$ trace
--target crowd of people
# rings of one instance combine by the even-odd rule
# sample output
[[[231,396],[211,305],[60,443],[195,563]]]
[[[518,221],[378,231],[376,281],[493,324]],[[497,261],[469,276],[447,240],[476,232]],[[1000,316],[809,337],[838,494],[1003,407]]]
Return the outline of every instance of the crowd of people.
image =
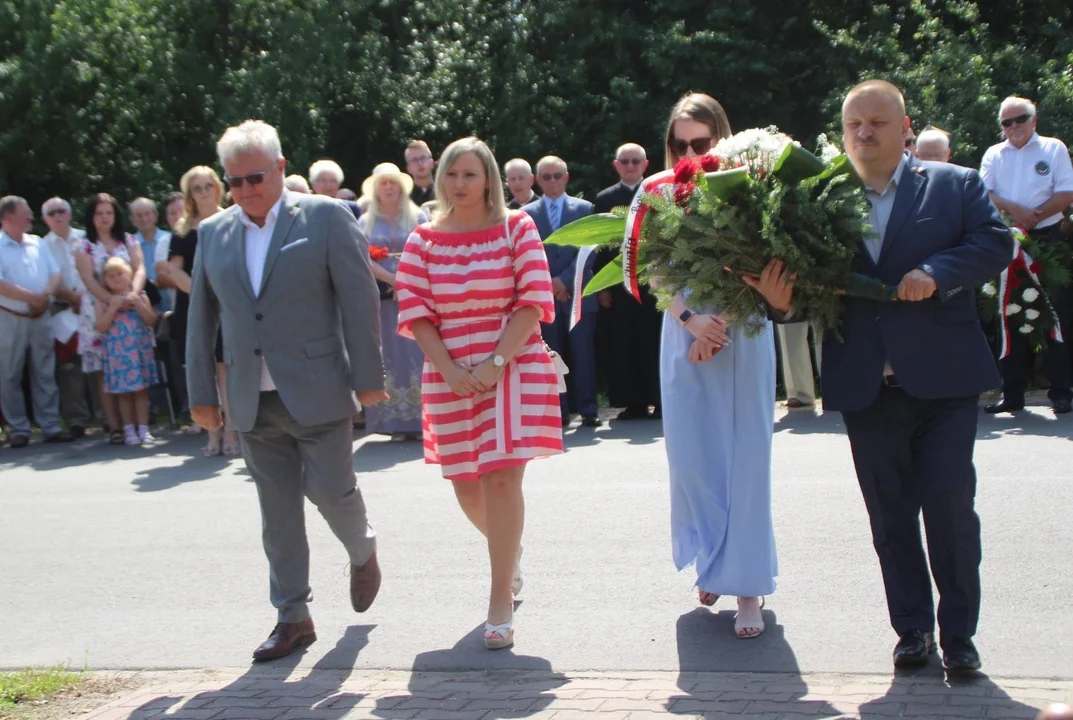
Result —
[[[278,623],[253,657],[272,660],[314,641],[302,495],[314,502],[350,556],[352,607],[362,613],[372,605],[381,584],[377,542],[352,466],[352,428],[360,405],[369,431],[422,440],[426,462],[439,465],[467,519],[487,538],[491,577],[484,642],[492,650],[514,644],[513,600],[522,588],[523,476],[527,462],[563,452],[563,432],[577,413],[585,426],[598,426],[597,379],[601,344],[611,361],[610,394],[622,420],[663,416],[669,466],[673,557],[678,568],[696,567],[699,603],[711,607],[723,594],[737,597],[736,637],[749,640],[763,633],[762,597],[773,593],[778,569],[771,515],[771,466],[776,336],[781,338],[791,408],[814,403],[807,319],[795,315],[793,279],[777,258],[749,282],[771,310],[760,335],[751,338],[715,308],[692,307],[689,295],[678,295],[661,314],[648,288],[638,303],[617,288],[580,301],[577,295],[607,257],[542,242],[566,223],[630,201],[650,164],[643,146],[620,145],[612,161],[621,181],[597,194],[595,204],[568,195],[569,165],[557,156],[499,162],[477,137],[454,141],[436,163],[427,144],[417,141],[405,148],[406,172],[390,162],[377,165],[356,194],[344,189],[342,168],[328,159],[312,164],[308,179],[288,175],[276,129],[256,120],[227,129],[216,148],[228,188],[208,165],[189,169],[164,205],[171,233],[158,229],[156,203],[140,197],[128,206],[137,235],[123,232],[121,205],[107,193],[89,199],[83,232],[72,228],[68,202],[53,197],[41,208],[51,231],[43,240],[29,234],[33,212],[19,196],[0,198],[0,371],[0,394],[16,448],[30,440],[22,373],[28,357],[33,413],[48,442],[68,441],[85,428],[99,403],[113,443],[151,445],[148,392],[164,373],[175,401],[209,437],[206,454],[242,454],[257,487]],[[1036,108],[1024,98],[1007,98],[997,112],[1005,141],[988,150],[980,172],[949,164],[949,137],[932,127],[915,136],[897,87],[869,80],[848,93],[841,112],[846,150],[870,203],[858,270],[898,289],[898,304],[846,297],[841,339],[828,332],[822,343],[825,407],[843,414],[884,580],[898,666],[924,665],[934,648],[936,622],[948,671],[974,670],[982,664],[973,643],[980,602],[980,525],[973,506],[976,480],[973,457],[980,394],[1003,384],[1004,396],[989,412],[1022,410],[1027,350],[998,369],[977,315],[974,289],[1009,266],[1016,244],[999,210],[1040,243],[1062,243],[1058,223],[1073,198],[1073,166],[1061,141],[1036,135]],[[664,167],[708,152],[732,130],[724,108],[710,96],[690,92],[672,108],[663,142]],[[1055,413],[1070,411],[1069,354],[1056,336],[1045,350]],[[1058,317],[1068,317],[1066,298],[1051,296]],[[918,528],[921,513],[929,540],[927,561]],[[942,601],[934,610],[932,576]]]

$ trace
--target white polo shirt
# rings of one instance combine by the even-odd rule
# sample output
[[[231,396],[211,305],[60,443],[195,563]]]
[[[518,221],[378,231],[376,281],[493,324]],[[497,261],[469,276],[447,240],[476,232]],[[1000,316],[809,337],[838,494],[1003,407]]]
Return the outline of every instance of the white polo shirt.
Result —
[[[1057,193],[1073,191],[1073,167],[1066,144],[1056,138],[1044,137],[1034,133],[1031,139],[1019,149],[1010,144],[1008,140],[988,148],[982,159],[980,171],[987,189],[1000,197],[1028,208],[1037,208]],[[1060,221],[1063,214],[1057,213],[1040,221],[1036,227],[1042,228],[1050,226]]]
[[[85,238],[85,231],[75,228],[71,228],[67,240],[61,238],[53,232],[49,232],[42,240],[47,247],[51,250],[60,268],[63,279],[65,289],[85,292],[86,289],[76,268],[74,258],[74,246]]]
[[[52,276],[61,274],[61,270],[51,251],[42,245],[41,240],[37,235],[23,234],[21,242],[16,242],[0,229],[0,279],[13,284],[33,293],[40,293],[45,290]],[[29,313],[29,304],[0,295],[0,305],[19,313]]]

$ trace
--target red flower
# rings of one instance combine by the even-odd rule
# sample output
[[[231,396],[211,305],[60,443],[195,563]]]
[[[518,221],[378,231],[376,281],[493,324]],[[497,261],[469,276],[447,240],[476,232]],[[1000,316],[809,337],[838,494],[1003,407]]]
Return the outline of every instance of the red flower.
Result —
[[[676,165],[674,169],[676,184],[683,185],[692,182],[695,177],[701,168],[701,163],[699,159],[695,157],[693,158],[682,158]]]
[[[721,161],[719,157],[711,154],[705,154],[700,157],[700,163],[701,169],[705,172],[714,172],[719,170],[721,166]]]
[[[389,257],[389,252],[387,248],[376,245],[369,245],[370,259],[377,261],[385,259]]]
[[[676,204],[683,207],[687,206],[692,193],[696,187],[696,182],[689,181],[688,183],[676,185],[674,192],[674,200]]]

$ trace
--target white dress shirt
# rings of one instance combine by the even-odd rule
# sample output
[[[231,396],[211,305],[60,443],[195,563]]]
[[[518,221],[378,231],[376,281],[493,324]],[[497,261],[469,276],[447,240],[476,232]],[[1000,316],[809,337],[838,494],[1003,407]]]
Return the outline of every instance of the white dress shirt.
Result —
[[[238,216],[245,227],[245,249],[247,269],[255,297],[259,296],[269,247],[277,221],[282,202],[282,194],[265,217],[264,226],[258,227],[241,208]],[[260,388],[262,392],[275,391],[276,387],[269,372],[266,361],[262,354],[261,361],[261,375]]]
[[[1037,208],[1059,192],[1073,191],[1073,167],[1066,145],[1059,139],[1034,135],[1020,150],[1007,141],[989,147],[982,158],[980,171],[987,189],[1004,199],[1031,209]],[[1063,216],[1060,212],[1039,221],[1037,228],[1045,228],[1059,222]]]
[[[44,244],[50,249],[60,269],[65,289],[84,293],[86,289],[75,264],[74,255],[75,245],[85,238],[85,231],[75,228],[71,228],[67,239],[65,240],[53,232],[49,232],[43,239]]]
[[[21,242],[16,242],[0,229],[0,279],[34,293],[40,293],[45,290],[53,275],[61,275],[61,270],[52,253],[37,235],[26,234],[22,236]],[[29,303],[0,295],[0,305],[18,313],[30,313]]]

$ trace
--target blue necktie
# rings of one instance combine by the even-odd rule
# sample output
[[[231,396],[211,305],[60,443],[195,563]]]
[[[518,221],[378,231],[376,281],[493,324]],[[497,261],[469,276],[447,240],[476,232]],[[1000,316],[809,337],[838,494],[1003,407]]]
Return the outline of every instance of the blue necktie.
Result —
[[[549,216],[552,232],[556,231],[559,227],[560,221],[560,214],[561,212],[559,203],[552,200],[549,204]]]

